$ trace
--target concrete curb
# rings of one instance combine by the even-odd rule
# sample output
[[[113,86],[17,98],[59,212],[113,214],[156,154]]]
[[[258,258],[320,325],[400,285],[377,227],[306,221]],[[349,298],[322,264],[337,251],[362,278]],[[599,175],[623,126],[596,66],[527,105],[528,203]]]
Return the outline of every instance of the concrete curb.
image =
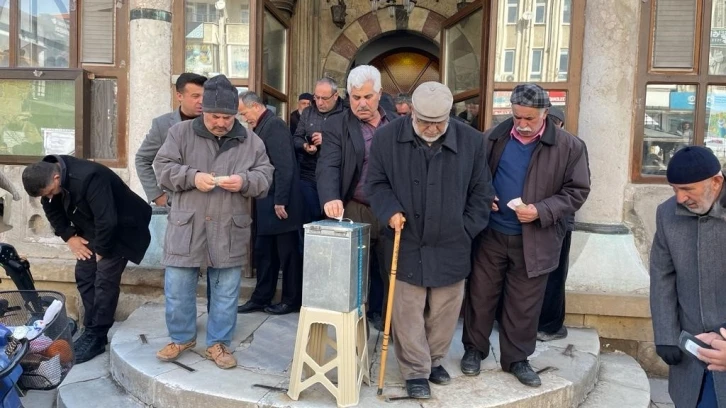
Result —
[[[638,363],[631,357],[623,353],[607,353],[600,356],[601,367],[597,384],[580,408],[649,408],[651,399],[650,386],[648,378]]]
[[[291,353],[286,349],[294,347],[294,326],[297,316],[271,317],[263,314],[239,315],[236,339],[238,361],[249,365],[225,371],[220,370],[196,352],[183,354],[178,361],[198,371],[191,373],[173,364],[156,361],[154,353],[168,341],[163,323],[163,306],[145,305],[134,313],[120,326],[111,343],[110,368],[113,377],[125,390],[145,404],[161,407],[186,407],[214,406],[219,408],[248,407],[326,407],[334,405],[334,399],[321,386],[313,386],[301,394],[299,401],[292,401],[283,393],[252,386],[256,384],[285,388],[289,383],[288,374]],[[456,335],[449,354],[442,363],[454,379],[451,385],[444,387],[432,386],[433,399],[425,401],[397,401],[385,404],[392,407],[549,407],[556,408],[577,406],[594,386],[597,379],[600,346],[597,334],[594,330],[572,329],[567,339],[548,343],[539,343],[531,362],[536,369],[551,368],[542,375],[543,385],[539,388],[530,388],[520,385],[512,375],[502,372],[498,365],[498,341],[496,334],[492,337],[493,349],[488,359],[484,361],[482,374],[477,377],[463,377],[458,367],[463,348]],[[393,352],[390,348],[385,393],[388,397],[405,395]],[[251,362],[249,353],[255,346],[254,341],[265,343],[281,359],[272,363],[275,369],[258,365],[263,359]],[[361,389],[360,407],[381,407],[382,399],[376,396],[376,385]],[[269,342],[270,324],[277,325],[279,343]],[[380,362],[373,356],[372,379],[376,382]],[[371,351],[379,340],[375,330],[371,336]],[[143,344],[137,337],[142,330],[149,344]],[[203,324],[198,324],[199,333],[203,333]],[[257,326],[252,320],[255,315],[258,320]],[[201,311],[200,321],[206,319]],[[253,353],[263,352],[258,348]]]

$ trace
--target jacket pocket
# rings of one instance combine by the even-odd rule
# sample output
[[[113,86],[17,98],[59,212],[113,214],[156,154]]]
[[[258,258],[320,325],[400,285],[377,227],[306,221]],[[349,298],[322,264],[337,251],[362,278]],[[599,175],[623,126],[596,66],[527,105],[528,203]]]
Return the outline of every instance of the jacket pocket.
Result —
[[[567,229],[567,222],[566,217],[562,219],[558,220],[556,224],[555,225],[556,230],[556,234],[558,238],[562,238],[565,236]]]
[[[250,235],[251,233],[250,226],[252,222],[250,215],[241,214],[232,216],[232,223],[230,237],[230,258],[236,258],[244,256],[247,252],[250,241]]]
[[[167,230],[165,242],[165,249],[168,254],[173,255],[189,256],[190,252],[193,229],[193,220],[194,212],[177,211],[169,214]]]

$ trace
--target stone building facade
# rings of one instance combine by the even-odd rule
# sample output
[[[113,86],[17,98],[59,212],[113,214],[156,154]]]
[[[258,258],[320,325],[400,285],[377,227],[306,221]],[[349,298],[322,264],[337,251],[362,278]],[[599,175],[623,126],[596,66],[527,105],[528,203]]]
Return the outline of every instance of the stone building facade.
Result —
[[[482,130],[508,116],[508,93],[520,81],[540,82],[567,114],[567,128],[587,142],[592,173],[592,194],[577,216],[578,228],[573,240],[569,288],[574,292],[569,307],[571,324],[598,326],[602,337],[626,341],[618,345],[645,360],[652,357],[652,334],[649,330],[647,257],[655,226],[655,206],[672,194],[662,175],[669,151],[679,144],[705,144],[726,158],[726,131],[720,134],[725,79],[721,76],[726,20],[722,1],[666,0],[405,0],[61,0],[52,2],[32,0],[0,4],[0,49],[0,87],[7,109],[0,113],[0,169],[19,186],[23,165],[46,153],[72,153],[100,161],[114,169],[141,195],[132,159],[154,118],[174,108],[173,82],[180,72],[226,73],[239,88],[260,92],[277,114],[286,119],[300,93],[312,91],[316,79],[324,75],[336,79],[344,90],[346,74],[356,65],[371,63],[382,68],[386,92],[409,92],[422,81],[441,78],[454,92],[456,109]],[[3,195],[3,221],[14,227],[0,237],[31,259],[38,286],[63,290],[75,303],[72,256],[61,241],[53,236],[37,199],[14,201]],[[128,268],[119,312],[122,317],[146,300],[162,300],[163,274],[159,262],[165,217],[157,215],[152,222],[154,242],[143,265]],[[682,123],[690,121],[690,134]]]

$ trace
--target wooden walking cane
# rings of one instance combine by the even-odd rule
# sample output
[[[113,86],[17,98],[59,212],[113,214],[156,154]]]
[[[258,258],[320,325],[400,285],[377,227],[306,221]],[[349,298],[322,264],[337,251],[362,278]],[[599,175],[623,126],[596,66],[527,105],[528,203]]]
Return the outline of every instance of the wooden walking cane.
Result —
[[[391,314],[393,309],[393,305],[396,279],[399,250],[401,230],[400,229],[395,231],[395,233],[391,269],[389,281],[389,287],[385,320],[384,327],[384,332],[381,352],[381,362],[378,385],[377,395],[382,395],[383,391],[387,356],[391,318]],[[405,219],[403,219],[401,229],[403,226]]]

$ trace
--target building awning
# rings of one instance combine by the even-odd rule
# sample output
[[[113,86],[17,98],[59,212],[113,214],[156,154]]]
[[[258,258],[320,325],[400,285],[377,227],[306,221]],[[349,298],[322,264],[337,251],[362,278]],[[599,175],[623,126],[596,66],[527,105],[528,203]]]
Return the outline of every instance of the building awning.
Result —
[[[186,36],[187,39],[203,39],[204,37],[204,25],[205,24],[201,23],[199,25],[189,32]]]

